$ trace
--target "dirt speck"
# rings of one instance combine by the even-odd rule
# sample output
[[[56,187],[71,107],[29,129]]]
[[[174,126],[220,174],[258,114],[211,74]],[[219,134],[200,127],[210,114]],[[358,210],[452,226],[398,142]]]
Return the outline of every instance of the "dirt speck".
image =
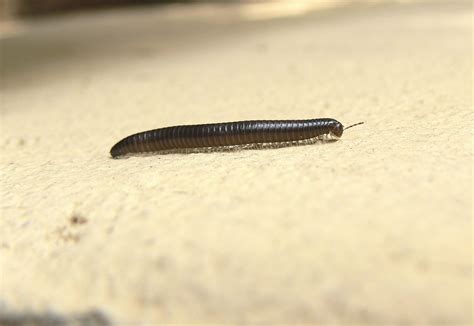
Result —
[[[80,241],[81,237],[81,235],[75,232],[70,232],[72,231],[67,230],[67,228],[63,226],[56,229],[55,233],[61,241],[72,243],[77,243]]]
[[[87,218],[84,217],[79,215],[72,215],[69,220],[71,225],[79,225],[86,224],[88,222]]]

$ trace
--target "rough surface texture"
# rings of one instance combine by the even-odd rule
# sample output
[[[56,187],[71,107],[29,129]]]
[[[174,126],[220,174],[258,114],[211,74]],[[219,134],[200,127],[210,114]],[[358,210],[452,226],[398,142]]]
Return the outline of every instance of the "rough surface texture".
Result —
[[[296,18],[260,22],[179,20],[158,10],[117,12],[43,22],[27,34],[4,41],[2,81],[0,262],[1,266],[0,311],[70,314],[98,311],[120,322],[359,322],[389,322],[466,323],[471,322],[472,256],[472,86],[471,9],[469,1],[443,2],[344,10]],[[114,160],[109,157],[110,146],[129,133],[170,125],[256,119],[299,119],[331,116],[346,124],[363,120],[367,124],[347,131],[342,140],[333,144],[222,153],[173,154]]]

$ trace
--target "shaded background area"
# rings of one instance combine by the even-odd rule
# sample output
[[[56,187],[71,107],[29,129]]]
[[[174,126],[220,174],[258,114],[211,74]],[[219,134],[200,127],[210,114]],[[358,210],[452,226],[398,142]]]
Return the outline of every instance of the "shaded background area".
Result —
[[[197,2],[200,0],[1,0],[0,3],[3,7],[2,11],[5,18],[9,18],[35,16],[49,14],[54,14],[74,11],[76,10],[93,9],[127,5],[133,5],[175,3],[186,3]],[[231,0],[223,0],[226,1],[233,1]]]
[[[146,60],[156,55],[177,54],[196,47],[204,47],[208,44],[243,33],[253,34],[257,31],[272,28],[272,19],[282,19],[281,24],[291,24],[291,17],[302,17],[311,13],[315,14],[319,20],[327,20],[330,16],[328,12],[337,8],[346,8],[337,12],[338,17],[349,16],[372,7],[396,5],[398,0],[274,0],[260,1],[250,0],[202,1],[198,0],[184,1],[154,0],[135,1],[115,0],[58,1],[38,0],[2,0],[5,8],[10,8],[10,18],[0,22],[1,55],[0,60],[1,77],[4,88],[27,86],[33,77],[50,83],[59,67],[67,68],[62,72],[66,74],[69,68],[82,66],[86,68],[91,62],[110,62],[110,58],[126,57],[130,55],[141,57]],[[267,51],[266,45],[262,42],[257,46],[262,53]]]
[[[0,18],[7,19],[24,18],[72,12],[80,10],[91,10],[117,7],[168,4],[210,4],[215,5],[242,4],[246,4],[264,7],[271,10],[272,5],[276,5],[281,7],[285,10],[292,11],[291,8],[312,7],[330,7],[342,3],[406,3],[424,1],[430,0],[0,0]]]

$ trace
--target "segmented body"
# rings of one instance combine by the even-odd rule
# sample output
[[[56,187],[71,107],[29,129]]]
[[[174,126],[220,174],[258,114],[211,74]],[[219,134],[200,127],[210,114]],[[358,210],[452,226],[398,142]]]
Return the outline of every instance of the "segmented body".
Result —
[[[132,153],[143,153],[183,149],[227,146],[266,143],[277,143],[306,140],[331,135],[337,138],[341,136],[344,128],[341,123],[334,119],[324,118],[322,119],[294,120],[263,120],[191,125],[174,126],[146,131],[131,135],[123,139],[113,146],[110,152],[113,158]]]

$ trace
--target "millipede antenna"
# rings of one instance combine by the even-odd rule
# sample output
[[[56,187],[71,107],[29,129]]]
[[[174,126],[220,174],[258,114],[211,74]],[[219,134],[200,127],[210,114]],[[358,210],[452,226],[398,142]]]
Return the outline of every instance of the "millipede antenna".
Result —
[[[353,124],[349,126],[344,128],[343,130],[346,130],[353,127],[364,124],[364,122],[358,122],[360,123]]]

